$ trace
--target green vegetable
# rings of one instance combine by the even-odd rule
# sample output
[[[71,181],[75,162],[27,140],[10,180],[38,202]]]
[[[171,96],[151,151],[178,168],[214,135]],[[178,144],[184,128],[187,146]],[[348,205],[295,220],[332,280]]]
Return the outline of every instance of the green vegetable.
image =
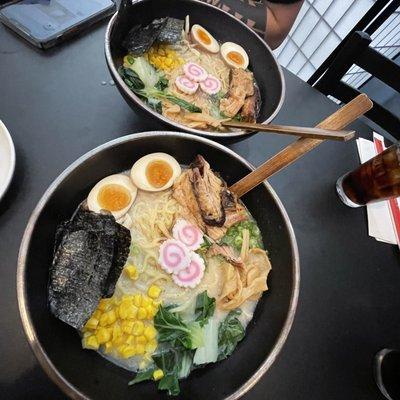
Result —
[[[127,58],[127,60],[129,64],[133,64],[134,62],[134,57],[133,57],[130,55],[128,55]]]
[[[212,117],[219,119],[224,119],[229,118],[221,111],[220,110],[220,100],[224,97],[226,93],[224,93],[221,91],[216,94],[212,95],[209,96],[211,105],[210,108],[210,113]]]
[[[241,309],[237,309],[229,312],[229,313],[221,324],[219,328],[218,335],[218,361],[222,360],[226,358],[231,355],[238,343],[240,341],[244,338],[245,334],[245,330],[237,317],[241,314]]]
[[[136,72],[131,70],[131,69],[123,67],[120,67],[118,70],[124,81],[132,90],[139,91],[145,88],[145,86],[143,82]]]
[[[175,374],[168,374],[163,377],[159,382],[158,387],[159,390],[166,390],[168,391],[168,395],[172,396],[176,396],[180,394],[180,389],[177,375]]]
[[[219,327],[218,321],[215,317],[211,317],[208,321],[204,328],[204,346],[197,348],[192,362],[196,365],[200,365],[217,361],[219,353],[218,348],[218,332],[219,334],[218,325]]]
[[[156,82],[155,88],[161,91],[162,91],[168,87],[169,83],[168,79],[164,76],[162,76],[157,83]]]
[[[160,353],[152,356],[153,360],[157,367],[163,370],[164,376],[159,382],[158,389],[163,390],[167,390],[169,395],[178,395],[180,391],[178,379],[186,377],[190,372],[192,365],[193,355],[193,351],[187,350],[179,346],[167,349]]]
[[[190,374],[191,368],[193,364],[193,351],[187,351],[187,350],[181,352],[181,358],[180,367],[178,373],[178,378],[180,379],[185,378]]]
[[[140,254],[140,248],[136,245],[132,244],[130,248],[130,254],[134,256],[136,256]]]
[[[162,114],[162,105],[161,101],[154,98],[149,97],[148,99],[147,97],[147,102],[149,106],[157,112],[161,114]]]
[[[145,58],[141,56],[142,57],[135,57],[133,60],[134,62],[130,64],[128,68],[125,68],[134,71],[143,83],[145,87],[154,87],[158,82],[160,78],[160,74],[156,70]]]
[[[202,327],[207,324],[209,318],[214,315],[215,307],[215,299],[207,296],[207,290],[197,295],[195,313],[195,321],[198,321],[200,326]]]
[[[243,120],[243,116],[239,113],[235,115],[232,119],[233,120],[241,122]]]
[[[211,246],[212,244],[208,237],[204,236],[203,237],[203,242],[200,247],[196,252],[204,259],[207,251]]]
[[[203,345],[203,332],[198,322],[194,322],[186,324],[178,314],[170,312],[167,308],[160,306],[158,311],[154,318],[154,325],[158,332],[158,342],[170,342],[173,344],[181,345],[188,349],[194,349]]]
[[[182,318],[184,322],[190,321],[194,321],[194,316],[196,304],[196,297],[192,297],[187,300],[179,305],[169,309],[170,312],[174,313],[178,313]]]
[[[145,371],[140,371],[136,374],[135,378],[128,383],[128,385],[133,385],[140,382],[152,379],[155,368],[152,368]]]
[[[263,248],[261,233],[255,221],[251,220],[248,220],[237,223],[228,229],[225,235],[221,240],[220,243],[230,245],[238,251],[240,251],[242,245],[243,239],[243,230],[245,229],[249,230],[249,244],[250,248]]]
[[[199,113],[203,111],[201,109],[195,105],[173,95],[158,89],[166,85],[165,84],[164,78],[158,79],[153,86],[148,86],[145,81],[143,81],[138,73],[126,67],[119,67],[118,71],[121,76],[130,89],[149,104],[153,108],[161,114],[162,108],[160,100],[164,99],[178,105],[182,108],[194,113]],[[158,101],[157,106],[153,105]],[[154,86],[157,85],[157,88]]]
[[[182,108],[187,110],[193,113],[201,113],[202,109],[199,107],[182,99],[170,94],[164,94],[164,92],[162,97],[163,97],[173,103],[178,105]]]

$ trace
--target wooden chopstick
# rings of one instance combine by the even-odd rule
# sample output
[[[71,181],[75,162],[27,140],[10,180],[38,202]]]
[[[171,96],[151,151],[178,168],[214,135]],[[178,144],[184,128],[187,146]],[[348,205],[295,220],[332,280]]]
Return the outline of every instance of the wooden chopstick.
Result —
[[[286,134],[309,138],[342,141],[348,141],[354,137],[355,131],[337,130],[333,130],[318,128],[313,128],[305,127],[264,124],[253,123],[233,121],[227,121],[222,123],[223,127],[238,128],[244,130],[267,132],[275,134]]]
[[[292,163],[322,143],[325,140],[306,138],[299,138],[264,163],[256,169],[234,184],[229,189],[240,197],[259,184],[274,174]],[[327,129],[342,129],[372,108],[373,104],[371,100],[365,94],[361,94],[317,125],[318,128]]]

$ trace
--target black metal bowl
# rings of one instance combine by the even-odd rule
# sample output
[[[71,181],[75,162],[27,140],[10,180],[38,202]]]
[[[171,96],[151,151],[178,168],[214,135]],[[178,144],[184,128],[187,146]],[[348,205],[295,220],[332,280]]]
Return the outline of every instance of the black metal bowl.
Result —
[[[177,129],[203,136],[217,138],[242,136],[250,133],[242,131],[224,133],[194,129],[175,122],[154,111],[135,95],[123,81],[116,70],[122,63],[122,57],[127,53],[121,46],[122,41],[129,29],[138,24],[147,24],[156,18],[168,16],[183,19],[189,14],[191,22],[203,25],[221,42],[232,41],[242,45],[248,53],[250,61],[250,68],[253,72],[259,86],[262,102],[261,109],[257,121],[261,123],[270,123],[279,111],[284,101],[285,89],[284,77],[280,66],[267,44],[253,31],[243,23],[224,11],[206,3],[195,0],[140,0],[125,8],[121,15],[115,14],[110,21],[106,32],[105,43],[105,54],[108,67],[118,89],[126,101],[133,110],[143,110],[153,117]]]
[[[249,163],[228,148],[204,138],[176,132],[147,132],[122,137],[98,147],[80,158],[64,171],[47,190],[33,212],[26,229],[20,248],[17,275],[17,287],[19,308],[25,332],[32,348],[41,365],[49,376],[66,394],[77,399],[144,399],[149,400],[167,397],[157,391],[154,382],[141,383],[132,387],[126,386],[133,374],[107,361],[95,352],[82,349],[79,335],[74,329],[52,316],[47,306],[47,283],[56,226],[63,220],[68,219],[96,182],[108,175],[129,169],[137,158],[152,152],[167,152],[183,164],[189,164],[197,154],[203,154],[214,168],[231,185],[254,168]],[[237,399],[252,387],[274,362],[286,339],[293,321],[299,293],[299,262],[296,241],[289,219],[279,199],[268,183],[259,186],[244,196],[243,200],[259,224],[273,267],[268,280],[269,291],[264,294],[247,329],[246,337],[227,360],[194,371],[188,379],[182,381],[180,399],[201,400]]]

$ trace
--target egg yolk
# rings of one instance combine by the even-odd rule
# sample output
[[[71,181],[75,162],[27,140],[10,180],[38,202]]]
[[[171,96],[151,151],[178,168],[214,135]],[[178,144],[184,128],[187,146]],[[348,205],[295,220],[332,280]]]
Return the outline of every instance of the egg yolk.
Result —
[[[207,45],[210,45],[211,43],[211,39],[207,33],[204,31],[205,30],[199,29],[197,33],[199,38],[201,42]]]
[[[239,52],[235,51],[232,51],[227,54],[227,58],[235,63],[239,65],[243,65],[244,63],[244,58]]]
[[[156,188],[160,188],[167,184],[173,175],[173,171],[171,166],[166,162],[162,160],[156,160],[149,163],[146,168],[146,175],[147,179],[151,186]]]
[[[97,198],[97,200],[101,208],[110,211],[118,211],[123,209],[128,206],[131,200],[131,195],[129,191],[124,186],[116,184],[109,184],[102,187],[99,191]]]

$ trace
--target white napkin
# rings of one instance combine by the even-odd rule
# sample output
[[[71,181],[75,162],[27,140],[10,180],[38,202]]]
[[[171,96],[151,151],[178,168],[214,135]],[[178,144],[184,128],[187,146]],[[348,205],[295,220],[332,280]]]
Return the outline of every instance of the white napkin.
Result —
[[[397,244],[395,227],[389,201],[382,201],[367,205],[368,227],[369,235],[379,241],[392,244]],[[374,141],[367,140],[362,138],[357,139],[357,145],[361,164],[364,163],[373,157],[378,154]],[[384,149],[384,141],[382,136],[374,132],[373,135],[373,140],[383,143]],[[400,207],[399,198],[395,199]]]

